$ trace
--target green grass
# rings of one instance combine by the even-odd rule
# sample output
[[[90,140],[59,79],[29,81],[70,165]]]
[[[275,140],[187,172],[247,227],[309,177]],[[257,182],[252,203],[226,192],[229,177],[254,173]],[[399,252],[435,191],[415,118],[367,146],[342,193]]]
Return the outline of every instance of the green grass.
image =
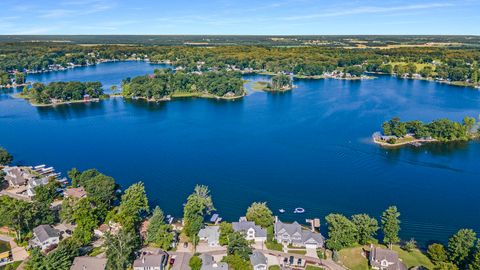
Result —
[[[268,82],[262,81],[257,81],[253,83],[251,87],[252,87],[253,90],[260,91],[265,90],[268,85]]]
[[[265,242],[267,249],[272,250],[279,251],[283,251],[283,245],[274,241],[269,241]]]
[[[410,268],[416,266],[423,266],[427,268],[428,269],[433,269],[434,266],[427,256],[417,249],[411,252],[408,252],[402,249],[398,246],[393,246],[393,250],[399,253],[399,257],[407,267],[408,268]]]
[[[288,253],[297,254],[304,255],[306,254],[306,250],[288,250]]]
[[[339,252],[339,259],[341,263],[347,267],[352,270],[370,270],[369,266],[368,261],[366,257],[362,256],[362,245],[357,247],[344,249],[340,251]]]
[[[272,265],[267,268],[270,270],[280,270],[281,269],[279,265]]]
[[[307,265],[305,269],[306,270],[324,270],[324,268],[312,265]]]

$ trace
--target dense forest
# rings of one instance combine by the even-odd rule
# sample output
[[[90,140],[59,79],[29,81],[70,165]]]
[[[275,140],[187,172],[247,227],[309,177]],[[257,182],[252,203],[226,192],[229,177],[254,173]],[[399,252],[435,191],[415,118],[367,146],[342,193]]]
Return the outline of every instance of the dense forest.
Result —
[[[204,94],[219,97],[238,97],[244,95],[243,81],[239,72],[215,72],[193,73],[187,73],[180,71],[174,72],[170,69],[156,69],[153,75],[138,76],[131,79],[128,78],[123,81],[122,88],[122,96],[129,98],[145,98],[149,100],[159,100],[167,98],[174,94],[186,96]]]
[[[42,83],[35,83],[29,88],[25,87],[21,96],[28,99],[33,103],[38,104],[48,104],[65,102],[78,101],[86,99],[88,100],[102,97],[103,95],[102,83],[98,82],[81,82],[73,81],[71,82],[53,82],[46,85]]]
[[[187,72],[200,72],[220,70],[235,70],[245,72],[260,72],[265,71],[279,73],[292,73],[299,76],[318,76],[338,71],[348,73],[353,76],[359,76],[365,72],[379,72],[403,77],[432,79],[455,82],[459,84],[473,86],[478,85],[479,72],[480,50],[476,47],[393,47],[388,49],[372,48],[352,48],[309,46],[295,47],[239,46],[218,46],[208,47],[186,46],[97,45],[87,46],[68,44],[38,43],[3,43],[0,47],[0,78],[4,81],[6,76],[13,80],[14,72],[37,72],[55,70],[82,65],[90,65],[105,61],[116,60],[148,60],[154,62],[167,62]]]
[[[382,125],[384,135],[400,138],[404,137],[408,134],[412,134],[416,139],[427,138],[432,138],[442,142],[461,140],[468,140],[477,135],[479,131],[479,128],[476,124],[475,118],[469,117],[465,117],[461,123],[452,121],[448,119],[438,119],[426,124],[418,120],[403,122],[397,117],[385,122]],[[390,143],[395,143],[395,139],[393,139]]]

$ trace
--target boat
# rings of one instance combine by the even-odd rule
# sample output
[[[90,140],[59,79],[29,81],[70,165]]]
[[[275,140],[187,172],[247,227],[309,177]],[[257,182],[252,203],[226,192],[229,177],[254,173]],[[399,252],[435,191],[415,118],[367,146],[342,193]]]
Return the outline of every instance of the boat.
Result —
[[[298,207],[300,208],[295,208],[294,213],[296,214],[300,214],[305,212],[305,209],[303,208]]]
[[[285,213],[285,209],[279,209],[280,214],[281,213]]]

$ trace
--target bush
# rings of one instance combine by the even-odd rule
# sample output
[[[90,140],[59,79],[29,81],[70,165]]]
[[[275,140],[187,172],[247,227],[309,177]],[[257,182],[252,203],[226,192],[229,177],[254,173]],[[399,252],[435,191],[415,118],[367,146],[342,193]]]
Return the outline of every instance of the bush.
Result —
[[[190,268],[193,270],[200,270],[202,266],[202,261],[198,256],[194,256],[190,259],[189,264]]]

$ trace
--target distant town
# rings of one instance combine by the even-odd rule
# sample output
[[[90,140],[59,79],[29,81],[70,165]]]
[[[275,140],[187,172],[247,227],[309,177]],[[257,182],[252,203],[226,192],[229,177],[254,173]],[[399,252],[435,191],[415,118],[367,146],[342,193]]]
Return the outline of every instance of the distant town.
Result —
[[[394,205],[385,210],[379,220],[366,214],[359,214],[348,217],[334,212],[324,218],[308,217],[308,208],[270,210],[266,202],[254,202],[238,220],[227,221],[215,210],[214,199],[207,186],[197,185],[184,204],[182,217],[175,217],[164,213],[159,206],[151,207],[143,183],[138,182],[123,190],[116,184],[114,179],[94,169],[79,171],[74,168],[64,177],[52,167],[47,165],[24,166],[12,165],[13,157],[4,149],[0,147],[0,179],[2,184],[0,200],[0,265],[6,269],[61,269],[84,270],[122,269],[147,270],[155,269],[190,270],[248,270],[305,269],[309,270],[372,269],[402,270],[407,269],[464,269],[475,270],[480,263],[480,251],[476,233],[469,229],[462,229],[450,238],[447,247],[440,243],[432,243],[426,249],[417,247],[415,239],[400,239],[401,220],[399,211]],[[287,210],[299,215],[295,222],[282,222],[282,216]],[[319,231],[320,226],[327,226],[328,234],[324,236]]]

